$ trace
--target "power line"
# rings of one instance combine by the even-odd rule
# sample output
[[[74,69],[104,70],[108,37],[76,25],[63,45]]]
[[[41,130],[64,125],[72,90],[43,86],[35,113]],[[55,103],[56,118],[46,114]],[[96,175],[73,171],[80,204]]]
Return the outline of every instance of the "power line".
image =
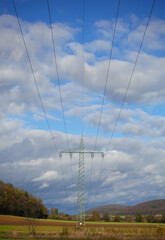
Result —
[[[84,56],[84,34],[85,36],[84,31],[85,25],[84,27],[85,23],[84,25],[85,12],[84,14],[85,6],[85,0],[82,0],[82,6],[83,4],[82,9],[82,25],[83,23],[82,30],[82,113],[81,111],[82,119],[82,124],[81,122],[82,126],[81,134],[83,137],[84,129],[83,119],[83,115],[84,111],[83,113],[84,101],[84,59],[85,61]]]
[[[63,103],[61,89],[61,87],[59,75],[57,60],[56,53],[55,43],[54,38],[52,26],[52,22],[51,18],[50,7],[49,0],[47,0],[48,11],[49,19],[50,27],[52,42],[53,49],[54,59],[55,66],[56,68],[57,78],[59,90],[60,100],[62,113],[64,125],[66,137],[68,148],[70,148],[69,145],[68,135],[66,126],[66,122],[65,117]]]
[[[130,87],[133,76],[137,63],[141,50],[144,40],[147,30],[151,17],[155,3],[156,0],[153,0],[152,6],[151,9],[148,20],[146,25],[145,30],[143,34],[142,40],[137,54],[133,68],[131,74],[128,84],[124,97],[122,102],[121,107],[118,114],[114,127],[114,128],[111,135],[106,151],[108,151],[108,148],[111,143],[114,133],[116,129],[117,124],[119,120],[123,107],[128,93],[128,91]]]
[[[122,102],[121,107],[118,114],[113,130],[109,141],[107,146],[106,151],[107,153],[110,144],[111,144],[117,125],[118,122],[124,105],[128,92],[128,91],[130,87],[133,76],[137,63],[141,50],[144,40],[147,30],[152,14],[155,3],[156,0],[153,0],[152,6],[150,12],[147,22],[142,38],[137,54],[133,68],[131,74],[130,79],[129,79],[127,88]],[[96,189],[96,193],[97,195],[100,179],[100,178],[103,166],[103,160],[102,158],[101,166],[100,170],[98,183]]]
[[[13,5],[15,13],[18,23],[21,34],[22,40],[23,40],[23,44],[25,48],[26,53],[29,63],[32,74],[33,79],[37,90],[38,95],[41,105],[45,118],[47,124],[51,137],[52,141],[53,139],[53,144],[57,153],[58,153],[58,157],[59,156],[59,152],[56,144],[54,138],[53,133],[50,126],[47,115],[45,109],[44,105],[39,89],[37,81],[35,76],[34,71],[30,57],[26,43],[23,32],[20,20],[19,19],[18,13],[17,10],[15,3],[15,0],[12,0]],[[62,160],[61,161],[61,169],[63,178],[63,182],[66,194],[67,195],[68,195],[66,185],[66,183],[64,178],[64,174]]]
[[[100,127],[102,116],[103,110],[105,99],[106,92],[107,86],[109,75],[111,64],[112,55],[114,43],[116,31],[117,23],[119,12],[120,4],[120,0],[118,0],[117,10],[116,15],[115,21],[113,34],[111,47],[109,56],[109,60],[108,65],[106,78],[104,90],[103,95],[101,109],[98,125],[95,141],[94,148],[94,152],[95,150],[97,145],[97,141],[99,133]],[[89,185],[89,191],[87,192],[90,192],[92,176],[93,172],[93,159],[92,157],[91,170]]]
[[[52,21],[51,17],[50,8],[49,0],[47,0],[47,4],[48,10],[49,19],[51,35],[53,51],[55,67],[56,67],[57,79],[58,83],[59,93],[60,98],[61,108],[63,119],[65,131],[66,139],[68,147],[69,151],[70,149],[69,143],[67,130],[65,117],[64,110],[63,102],[62,98],[61,87],[59,75],[57,60],[56,51],[55,43],[54,38],[52,26]],[[72,158],[70,158],[71,162],[71,166],[72,178],[72,185],[73,183],[73,167]]]
[[[15,2],[16,1],[12,0],[15,12],[17,19],[21,34],[23,42],[27,56],[29,63],[33,78],[37,91],[38,95],[41,105],[46,121],[51,135],[51,137],[53,141],[56,151],[59,153],[57,146],[55,142],[51,128],[47,117],[45,109],[41,95],[39,89],[38,85],[34,72],[32,65],[32,64],[29,53],[28,52],[27,46],[25,40],[21,25],[18,15],[18,13],[16,7]]]
[[[114,43],[116,31],[118,17],[120,5],[120,0],[118,0],[118,2],[116,16],[115,22],[113,35],[111,48],[109,58],[107,73],[106,78],[104,90],[103,95],[101,109],[99,120],[96,136],[94,148],[94,150],[96,149],[97,141],[100,128],[101,121],[102,117],[103,110],[105,99],[106,92],[107,86],[109,75],[111,64],[112,55]]]

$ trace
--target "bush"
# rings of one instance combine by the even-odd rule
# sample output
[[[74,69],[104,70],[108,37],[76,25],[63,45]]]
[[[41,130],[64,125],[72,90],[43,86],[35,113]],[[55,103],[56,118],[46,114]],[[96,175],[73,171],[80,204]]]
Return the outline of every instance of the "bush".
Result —
[[[136,222],[143,222],[143,218],[141,214],[139,213],[137,213],[136,216]]]
[[[104,213],[103,215],[103,219],[105,222],[109,222],[110,220],[108,213]]]
[[[115,215],[114,218],[114,222],[120,222],[120,220],[121,220],[119,215]]]

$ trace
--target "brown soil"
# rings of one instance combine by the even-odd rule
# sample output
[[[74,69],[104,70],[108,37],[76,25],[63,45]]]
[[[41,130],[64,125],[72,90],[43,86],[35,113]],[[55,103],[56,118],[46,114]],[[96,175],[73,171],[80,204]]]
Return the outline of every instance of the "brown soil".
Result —
[[[18,226],[27,225],[28,223],[28,219],[19,217],[3,215],[0,215],[0,225],[13,225]],[[36,220],[36,225],[41,226],[73,226],[76,224],[72,223],[58,222],[56,222],[52,220],[53,221]]]
[[[0,225],[13,225],[18,226],[27,225],[28,223],[26,218],[16,217],[14,216],[0,215]],[[128,224],[116,224],[118,223],[111,225],[113,224],[106,224],[102,223],[98,224],[88,224],[88,222],[86,226],[91,227],[107,227],[116,228],[114,227],[123,228],[140,228],[153,228],[157,226],[155,225],[151,225],[143,224],[145,225],[133,224],[134,225]],[[70,226],[74,227],[76,225],[75,223],[63,222],[58,222],[51,220],[53,221],[36,220],[36,225],[41,226]]]

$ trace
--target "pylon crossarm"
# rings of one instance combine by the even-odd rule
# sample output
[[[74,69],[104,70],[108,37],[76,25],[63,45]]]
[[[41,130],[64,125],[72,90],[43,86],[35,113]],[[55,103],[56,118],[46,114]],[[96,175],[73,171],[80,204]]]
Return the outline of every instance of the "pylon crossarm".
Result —
[[[70,158],[74,157],[73,156],[73,154],[79,154],[79,161],[78,180],[78,186],[77,203],[77,228],[85,228],[85,173],[84,162],[84,158],[85,154],[91,154],[91,158],[93,159],[96,153],[101,155],[101,158],[104,158],[104,152],[100,151],[93,151],[89,149],[85,149],[84,147],[84,143],[83,136],[81,136],[81,139],[80,144],[78,149],[73,148],[71,151],[71,149],[69,150],[60,151],[59,156],[61,158],[62,158],[62,154],[66,154],[66,153],[70,155]]]
[[[91,155],[91,153],[98,154],[104,154],[104,152],[100,151],[101,152],[97,151],[84,151],[86,150],[82,151],[84,154],[86,154],[90,153]],[[81,151],[60,151],[60,153],[80,153]]]

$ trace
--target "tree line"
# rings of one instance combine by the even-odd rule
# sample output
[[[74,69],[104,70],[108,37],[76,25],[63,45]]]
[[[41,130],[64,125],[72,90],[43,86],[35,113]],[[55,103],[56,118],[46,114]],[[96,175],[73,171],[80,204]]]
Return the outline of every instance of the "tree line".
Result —
[[[6,184],[2,181],[0,181],[0,214],[12,215],[26,217],[43,218],[47,218],[48,216],[48,211],[46,207],[44,205],[41,198],[37,198],[31,194],[24,190],[21,190],[13,186],[12,184],[8,183]]]
[[[135,214],[137,215],[129,215],[123,216],[117,215],[111,216],[107,213],[105,213],[102,215],[100,215],[97,211],[93,211],[92,214],[93,215],[87,215],[86,217],[86,221],[96,221],[113,222],[140,222],[157,223],[165,223],[165,212],[162,212],[162,214],[156,215],[148,214],[150,215],[143,215],[140,213]]]

